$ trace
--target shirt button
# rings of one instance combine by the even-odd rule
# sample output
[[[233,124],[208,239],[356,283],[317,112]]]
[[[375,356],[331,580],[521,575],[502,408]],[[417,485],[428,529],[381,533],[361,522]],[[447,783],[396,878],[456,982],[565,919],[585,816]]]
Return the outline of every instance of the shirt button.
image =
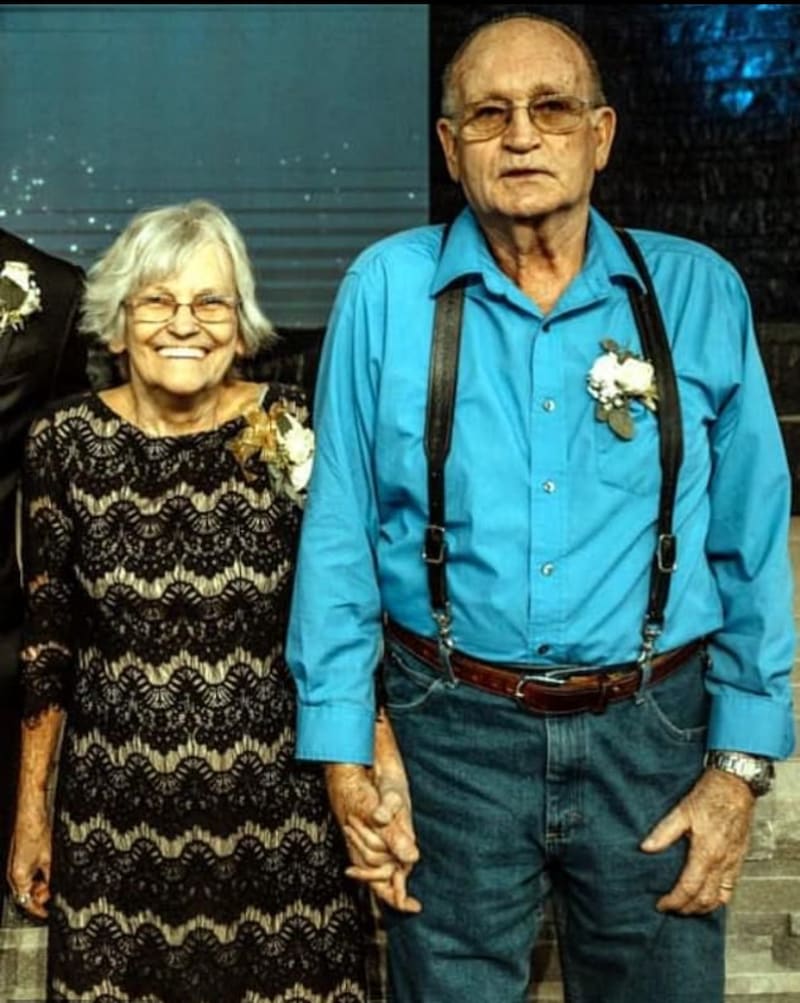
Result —
[[[548,398],[543,401],[542,405],[543,409],[547,412],[551,412],[555,410],[556,404],[554,400],[550,398]]]
[[[550,576],[554,573],[555,569],[555,564],[548,562],[542,565],[540,570],[543,576]]]
[[[550,480],[546,480],[542,485],[543,489],[546,493],[553,493],[556,489],[556,485],[554,481]]]
[[[550,645],[545,643],[538,646],[537,653],[541,655],[545,655],[549,653],[551,649]]]

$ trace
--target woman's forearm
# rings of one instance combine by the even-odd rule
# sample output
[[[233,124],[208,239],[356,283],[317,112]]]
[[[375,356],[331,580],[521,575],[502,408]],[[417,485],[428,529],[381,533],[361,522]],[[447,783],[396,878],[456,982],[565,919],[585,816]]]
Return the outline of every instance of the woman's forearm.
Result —
[[[22,728],[21,751],[17,802],[18,810],[23,810],[27,807],[37,807],[46,796],[48,782],[54,761],[64,715],[64,710],[53,707],[45,710],[32,721],[23,721]]]

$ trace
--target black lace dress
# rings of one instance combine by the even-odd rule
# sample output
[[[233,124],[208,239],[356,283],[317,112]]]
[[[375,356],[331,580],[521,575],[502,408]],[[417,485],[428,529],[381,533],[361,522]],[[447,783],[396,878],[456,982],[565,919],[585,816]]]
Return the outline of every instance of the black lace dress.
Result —
[[[25,566],[31,599],[24,673],[27,719],[54,705],[67,709],[56,796],[47,1000],[110,1003],[353,1003],[364,1000],[361,912],[343,873],[343,848],[329,812],[320,771],[294,762],[294,693],[282,652],[300,511],[286,494],[273,489],[265,463],[251,459],[247,477],[228,446],[243,426],[243,417],[205,434],[150,439],[92,395],[70,400],[35,424],[29,439],[26,465]],[[297,391],[278,386],[267,391],[265,407],[280,396],[301,405]]]

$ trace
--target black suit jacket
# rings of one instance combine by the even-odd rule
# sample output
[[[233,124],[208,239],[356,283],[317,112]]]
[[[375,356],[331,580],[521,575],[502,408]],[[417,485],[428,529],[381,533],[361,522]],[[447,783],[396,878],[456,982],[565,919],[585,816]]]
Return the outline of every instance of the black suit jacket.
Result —
[[[76,326],[83,285],[83,272],[76,266],[33,247],[15,235],[0,229],[0,269],[5,261],[22,261],[28,264],[41,291],[41,310],[25,319],[24,326],[16,331],[7,330],[0,335],[0,632],[14,632],[21,622],[23,603],[15,552],[14,534],[16,494],[27,431],[34,416],[47,402],[88,387],[85,342],[77,333]],[[11,667],[0,665],[0,676],[8,672]]]

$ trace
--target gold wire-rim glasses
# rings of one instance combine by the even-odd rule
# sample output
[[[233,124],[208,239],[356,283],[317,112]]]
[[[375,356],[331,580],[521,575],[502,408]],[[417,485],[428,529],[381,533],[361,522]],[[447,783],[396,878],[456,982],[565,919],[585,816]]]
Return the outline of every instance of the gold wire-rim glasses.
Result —
[[[511,124],[516,108],[523,108],[527,110],[530,122],[539,132],[551,134],[565,134],[577,130],[588,112],[600,108],[602,104],[571,95],[557,94],[547,94],[524,100],[515,101],[497,97],[492,97],[469,103],[457,116],[446,116],[454,121],[459,136],[467,141],[479,141],[491,139],[503,133]]]

